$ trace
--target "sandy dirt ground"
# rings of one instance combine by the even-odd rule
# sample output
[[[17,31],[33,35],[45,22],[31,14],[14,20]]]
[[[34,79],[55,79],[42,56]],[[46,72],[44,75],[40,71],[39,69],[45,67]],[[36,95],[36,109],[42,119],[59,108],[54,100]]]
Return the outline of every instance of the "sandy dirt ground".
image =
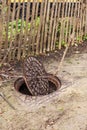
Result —
[[[54,93],[49,96],[41,97],[39,100],[37,99],[34,100],[30,99],[30,103],[25,103],[21,104],[15,96],[15,92],[13,86],[14,80],[3,84],[0,84],[0,92],[2,92],[10,102],[16,109],[17,110],[14,110],[4,101],[2,97],[0,97],[0,130],[87,130],[87,53],[83,53],[81,54],[74,54],[70,57],[65,59],[61,71],[57,76],[61,79],[62,85],[60,90]],[[47,71],[48,72],[55,73],[59,64],[57,60],[53,58],[52,58],[47,61],[44,60],[44,65]]]

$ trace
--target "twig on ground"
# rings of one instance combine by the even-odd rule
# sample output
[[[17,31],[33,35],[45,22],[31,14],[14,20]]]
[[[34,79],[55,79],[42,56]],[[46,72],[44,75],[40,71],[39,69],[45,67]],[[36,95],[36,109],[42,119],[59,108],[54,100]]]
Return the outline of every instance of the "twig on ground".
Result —
[[[72,44],[73,38],[74,38],[74,34],[72,33],[70,37],[67,45],[64,52],[59,65],[57,70],[55,74],[53,75],[58,75],[56,74],[60,72],[58,71],[60,71],[63,64],[63,62],[67,53],[67,52],[69,48],[70,44]]]
[[[2,92],[1,94],[0,92],[0,96],[5,100],[3,101],[6,101],[11,108],[15,110],[17,109],[7,100],[7,99]]]
[[[47,126],[52,126],[59,120],[66,114],[66,111],[61,112],[63,113],[58,114],[58,116],[56,116],[53,120],[52,118],[48,119],[45,123],[45,128],[47,128]]]
[[[11,78],[15,78],[22,77],[22,75],[18,76],[17,74],[17,76],[13,75],[14,76],[7,74],[0,74],[1,77],[5,77],[7,79]]]
[[[0,74],[0,76],[6,78],[7,80],[9,76],[6,74]]]

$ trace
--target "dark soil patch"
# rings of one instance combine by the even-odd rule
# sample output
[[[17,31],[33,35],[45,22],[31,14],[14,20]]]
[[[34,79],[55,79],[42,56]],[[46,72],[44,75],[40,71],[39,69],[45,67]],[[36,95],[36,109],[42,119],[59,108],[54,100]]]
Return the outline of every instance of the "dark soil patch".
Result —
[[[23,66],[23,62],[22,64],[23,61],[19,61],[15,60],[16,61],[11,61],[8,65],[7,63],[1,67],[0,72],[0,74],[5,74],[5,75],[1,77],[0,75],[0,78],[5,77],[3,78],[7,78],[11,77],[9,78],[17,76],[17,74],[20,75],[22,75]],[[53,59],[60,62],[61,59],[63,55],[63,53],[65,49],[63,46],[61,50],[56,50],[52,52],[37,56],[34,56],[43,63],[44,61],[47,62],[51,59]],[[66,55],[66,57],[69,57],[73,55],[74,54],[78,54],[87,53],[87,41],[82,42],[84,43],[78,44],[78,46],[73,45],[75,46],[70,46]],[[7,76],[9,77],[6,77]]]
[[[76,45],[70,46],[66,55],[66,57],[70,57],[71,56],[74,54],[87,53],[87,41],[84,41],[83,43]],[[42,56],[40,56],[42,55],[38,56],[38,60],[39,59],[42,61],[48,61],[48,60],[53,58],[54,59],[60,62],[61,59],[63,55],[65,48],[66,47],[62,47],[62,49],[60,50],[56,50],[53,52],[48,53]]]

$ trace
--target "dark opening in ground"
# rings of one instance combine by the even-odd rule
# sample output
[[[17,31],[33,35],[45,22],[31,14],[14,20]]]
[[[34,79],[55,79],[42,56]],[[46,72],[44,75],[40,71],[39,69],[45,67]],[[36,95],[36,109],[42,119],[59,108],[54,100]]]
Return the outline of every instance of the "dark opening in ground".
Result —
[[[15,90],[20,93],[23,94],[31,96],[33,96],[27,87],[27,86],[23,78],[19,78],[15,81],[14,86]],[[49,94],[59,89],[61,85],[61,84],[60,80],[56,77],[52,75],[50,75],[50,78],[48,78],[50,89],[49,88],[49,93],[47,94]],[[39,96],[39,95],[38,94],[38,96]]]
[[[32,96],[32,95],[28,89],[25,83],[25,82],[20,86],[19,91],[20,93]],[[53,84],[53,83],[49,81],[50,88],[49,93],[49,94],[57,90],[57,86],[56,88],[55,84]]]
[[[18,91],[23,94],[29,95],[32,96],[32,95],[28,89],[25,82],[20,86],[20,87]]]

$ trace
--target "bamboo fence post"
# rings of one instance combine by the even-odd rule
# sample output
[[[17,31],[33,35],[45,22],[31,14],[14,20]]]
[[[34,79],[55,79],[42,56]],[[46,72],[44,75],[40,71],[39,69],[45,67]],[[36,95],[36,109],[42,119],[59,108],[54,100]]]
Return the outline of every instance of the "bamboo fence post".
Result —
[[[47,5],[46,22],[45,22],[45,33],[44,33],[44,40],[43,40],[44,48],[47,48],[47,51],[49,51],[49,45],[48,46],[46,45],[47,43],[48,24],[49,24],[49,19],[50,19],[50,16],[49,16],[50,15],[50,1],[48,0],[48,5]],[[47,47],[46,47],[47,46]]]
[[[15,22],[16,20],[16,27],[15,28],[16,36],[14,40],[14,46],[13,55],[13,59],[17,58],[18,52],[18,44],[19,38],[18,25],[20,12],[21,5],[20,0],[18,0],[18,6],[15,11],[16,15],[15,18],[16,16]]]
[[[15,9],[16,5],[15,0],[14,0],[13,11],[11,16],[11,20],[12,24],[11,23],[11,28],[12,29],[8,30],[8,34],[10,30],[10,33],[11,31],[10,38],[8,36],[9,40],[9,44],[11,44],[9,46],[10,50],[8,56],[8,60],[10,61],[12,57],[12,53],[13,43],[13,38],[14,38],[13,34],[14,32],[13,27],[14,29],[13,25],[14,27],[13,23],[15,18]],[[14,56],[14,51],[13,54]],[[10,21],[9,20],[9,22],[10,22]],[[8,28],[9,28],[9,27],[8,26]]]
[[[2,29],[3,31],[3,21],[2,17],[3,19],[2,14],[2,4],[0,7],[0,17],[1,15],[0,20],[0,50],[1,52],[2,44],[3,33]]]
[[[83,23],[82,21],[84,29],[83,30],[83,35],[87,35],[87,1],[85,1],[83,0],[83,4],[82,7],[83,13],[82,18],[83,16]]]
[[[61,3],[58,2],[57,15],[56,21],[56,25],[54,37],[54,46],[56,50],[56,41],[58,45],[59,43],[59,36],[58,31],[60,23],[60,15]],[[58,47],[59,49],[59,44]]]
[[[44,0],[42,0],[41,4],[40,13],[40,23],[38,29],[36,42],[36,54],[39,54],[40,50],[40,45],[41,33],[42,24],[43,20],[42,22],[43,18],[43,10],[44,4]]]
[[[46,18],[47,8],[47,0],[45,0],[44,3],[44,10],[42,20],[41,19],[42,22],[41,35],[40,48],[40,53],[42,53],[43,49],[43,44],[45,31]],[[45,49],[44,50],[45,52]]]
[[[9,20],[10,20],[10,4],[8,2],[4,3],[6,6],[4,6],[7,9],[5,10],[7,15],[6,17],[6,19],[4,18],[5,21],[6,21],[6,28],[5,28],[6,29],[6,37],[5,37],[5,42],[4,42],[4,51],[5,51],[5,54],[2,60],[1,65],[3,64],[7,57],[11,49],[11,45],[8,44],[8,37],[9,35],[8,35],[8,31],[9,31]],[[5,17],[5,16],[4,16]],[[9,47],[9,48],[8,48]]]
[[[36,34],[36,30],[35,19],[35,15],[36,11],[35,13],[36,9],[36,0],[33,0],[33,1],[32,5],[33,3],[32,12],[31,24],[30,28],[31,32],[30,43],[31,41],[30,45],[31,43],[31,49],[33,55],[34,53],[34,45],[35,45],[33,41],[34,38]]]
[[[85,15],[86,15],[85,27],[85,31],[86,33],[85,34],[87,35],[87,0],[86,1],[86,11]]]
[[[83,26],[82,14],[83,15],[82,11],[83,5],[82,7],[83,1],[84,0],[80,1],[80,7],[79,11],[80,9],[79,14],[80,19],[79,22],[79,34],[81,38],[81,42],[83,39],[82,40],[83,35],[83,28],[84,24]]]
[[[65,38],[65,42],[68,43],[69,35],[69,33],[70,21],[69,17],[71,8],[71,0],[70,1],[68,11],[66,23],[66,29]]]
[[[30,53],[30,49],[29,36],[28,37],[29,31],[30,31],[28,27],[29,25],[30,11],[30,0],[28,0],[27,4],[26,13],[25,25],[26,25],[25,29],[25,33],[24,40],[25,42],[23,46],[23,58],[27,55],[25,54],[29,55]],[[26,51],[27,48],[27,53]]]
[[[52,18],[51,27],[49,28],[51,28],[50,32],[51,30],[50,43],[50,50],[52,51],[53,50],[54,40],[54,35],[56,24],[57,11],[58,3],[57,5],[56,0],[54,0],[53,3],[54,3],[52,11]]]
[[[64,42],[64,27],[65,29],[64,24],[64,10],[65,0],[62,2],[62,8],[61,21],[60,33],[59,42],[59,49],[61,49],[62,43],[63,40]]]
[[[49,12],[51,12],[50,16],[51,14],[50,18],[49,27],[48,38],[47,42],[48,41],[47,45],[48,43],[48,52],[51,45],[52,32],[53,20],[54,10],[55,6],[55,2],[53,0],[53,3],[51,11]]]
[[[76,39],[77,41],[76,36],[76,32],[77,34],[76,28],[78,23],[76,21],[77,16],[76,18],[77,14],[76,16],[77,12],[77,2],[76,2],[74,11],[73,24],[73,29],[72,33],[74,34],[74,41],[73,42],[74,44]]]
[[[23,26],[24,22],[24,12],[25,4],[25,0],[23,0],[23,5],[22,10],[23,8],[22,15],[21,26],[20,30],[20,34],[18,44],[18,50],[17,59],[20,60],[21,59],[22,51],[22,42],[24,39],[23,32],[24,24]],[[23,44],[24,44],[24,43],[23,42]]]
[[[38,31],[38,27],[40,23],[38,25],[38,19],[39,19],[38,15],[39,7],[39,2],[40,1],[36,0],[36,4],[35,17],[35,36],[33,36],[32,43],[33,44],[34,44],[33,48],[34,46],[33,51],[34,55],[36,52],[36,39]],[[40,21],[39,20],[39,22],[40,22]]]
[[[69,21],[66,22],[69,22],[68,27],[69,25],[68,30],[68,37],[72,37],[70,36],[74,33],[72,33],[72,30],[73,26],[72,28],[73,23],[72,25],[73,21],[72,23],[73,19],[73,15],[74,9],[73,10],[74,4],[74,0],[73,3],[71,5],[71,15]],[[72,43],[73,43],[74,37],[74,36],[73,34]],[[69,38],[67,38],[67,42],[69,42]]]
[[[54,15],[53,22],[53,26],[52,30],[53,28],[52,34],[51,45],[50,49],[51,51],[55,49],[55,37],[56,25],[57,17],[57,13],[58,5],[57,0],[54,0],[55,6],[55,8],[54,12],[55,10]]]

